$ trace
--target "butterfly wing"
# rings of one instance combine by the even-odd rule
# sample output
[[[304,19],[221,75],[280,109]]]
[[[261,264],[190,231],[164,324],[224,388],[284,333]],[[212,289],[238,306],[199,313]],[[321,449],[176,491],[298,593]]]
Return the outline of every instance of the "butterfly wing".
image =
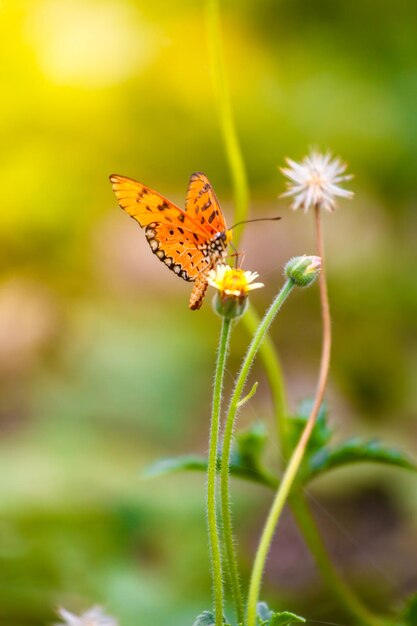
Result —
[[[224,216],[214,191],[207,177],[202,172],[197,172],[191,175],[188,188],[186,200],[186,214],[194,218],[195,222],[199,223],[207,234],[207,239],[211,238],[217,233],[225,231],[227,229]]]
[[[191,175],[188,188],[186,200],[186,213],[196,221],[205,230],[207,243],[219,233],[226,232],[227,229],[224,216],[214,191],[207,177],[202,172],[197,172]],[[208,251],[206,267],[202,269],[195,282],[191,296],[189,305],[191,309],[195,309],[200,308],[207,288],[207,274],[210,269],[215,267],[225,256],[227,243],[223,248],[208,249]]]
[[[120,207],[136,220],[145,231],[145,235],[152,250],[161,261],[175,273],[187,281],[194,281],[201,273],[208,271],[209,260],[198,247],[205,245],[207,238],[207,231],[190,215],[157,192],[134,180],[123,176],[111,175],[110,180]]]

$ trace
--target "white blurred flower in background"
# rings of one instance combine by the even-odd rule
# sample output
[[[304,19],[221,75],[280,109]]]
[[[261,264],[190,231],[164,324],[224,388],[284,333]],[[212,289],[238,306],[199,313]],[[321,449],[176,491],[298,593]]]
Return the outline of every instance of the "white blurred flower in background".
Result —
[[[346,190],[339,186],[339,183],[352,179],[352,175],[345,175],[346,166],[339,158],[333,158],[330,152],[322,154],[314,150],[299,163],[287,158],[288,167],[281,169],[282,173],[288,178],[287,189],[280,197],[293,197],[292,209],[303,208],[306,213],[310,208],[317,207],[333,212],[336,205],[336,197],[353,198],[353,192]]]
[[[63,621],[56,624],[55,626],[118,626],[118,622],[112,617],[105,615],[101,607],[93,607],[86,612],[79,616],[72,613],[63,608],[59,608],[58,612]]]

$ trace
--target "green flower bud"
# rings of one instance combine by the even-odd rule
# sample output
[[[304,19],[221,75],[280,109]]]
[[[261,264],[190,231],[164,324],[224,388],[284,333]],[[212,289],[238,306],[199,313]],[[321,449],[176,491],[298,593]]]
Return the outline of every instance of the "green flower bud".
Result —
[[[292,258],[286,265],[284,271],[285,275],[293,281],[298,287],[305,287],[310,285],[317,277],[321,268],[321,258],[317,256],[308,256],[305,255]]]
[[[219,316],[231,319],[238,319],[246,312],[248,305],[248,297],[245,295],[240,297],[223,295],[219,292],[216,292],[213,299],[213,309]]]

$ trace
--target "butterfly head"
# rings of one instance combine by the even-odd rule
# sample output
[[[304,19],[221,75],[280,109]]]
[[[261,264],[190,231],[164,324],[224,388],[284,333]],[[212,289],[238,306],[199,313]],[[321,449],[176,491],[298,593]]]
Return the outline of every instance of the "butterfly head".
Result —
[[[211,247],[213,251],[217,251],[219,253],[223,256],[225,253],[229,244],[232,240],[232,229],[226,229],[219,232],[215,235],[211,241]]]
[[[227,229],[224,231],[225,241],[225,245],[227,246],[232,240],[232,231],[231,229]]]

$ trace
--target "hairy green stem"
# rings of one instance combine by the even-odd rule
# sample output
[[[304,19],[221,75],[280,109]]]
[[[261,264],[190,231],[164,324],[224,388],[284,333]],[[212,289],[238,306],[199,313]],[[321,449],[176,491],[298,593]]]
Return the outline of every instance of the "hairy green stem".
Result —
[[[207,505],[208,527],[213,583],[214,604],[215,626],[223,626],[223,583],[221,553],[217,521],[216,500],[217,455],[220,421],[222,393],[225,367],[230,337],[231,319],[223,318],[215,372],[212,411],[210,430],[209,453],[207,475]]]
[[[273,320],[284,302],[294,287],[293,280],[288,279],[272,303],[256,330],[242,364],[233,392],[226,420],[223,438],[221,465],[221,505],[223,529],[223,539],[225,547],[228,571],[239,623],[243,623],[243,609],[235,548],[234,544],[230,502],[229,477],[229,471],[231,447],[236,416],[243,391],[249,372],[261,344]]]
[[[234,223],[247,220],[249,199],[249,191],[245,167],[239,143],[235,125],[231,101],[223,60],[221,31],[218,4],[218,0],[206,0],[206,7],[208,38],[211,71],[221,129],[227,157],[233,183],[235,202]],[[242,231],[240,229],[234,236],[235,243],[237,248]]]

